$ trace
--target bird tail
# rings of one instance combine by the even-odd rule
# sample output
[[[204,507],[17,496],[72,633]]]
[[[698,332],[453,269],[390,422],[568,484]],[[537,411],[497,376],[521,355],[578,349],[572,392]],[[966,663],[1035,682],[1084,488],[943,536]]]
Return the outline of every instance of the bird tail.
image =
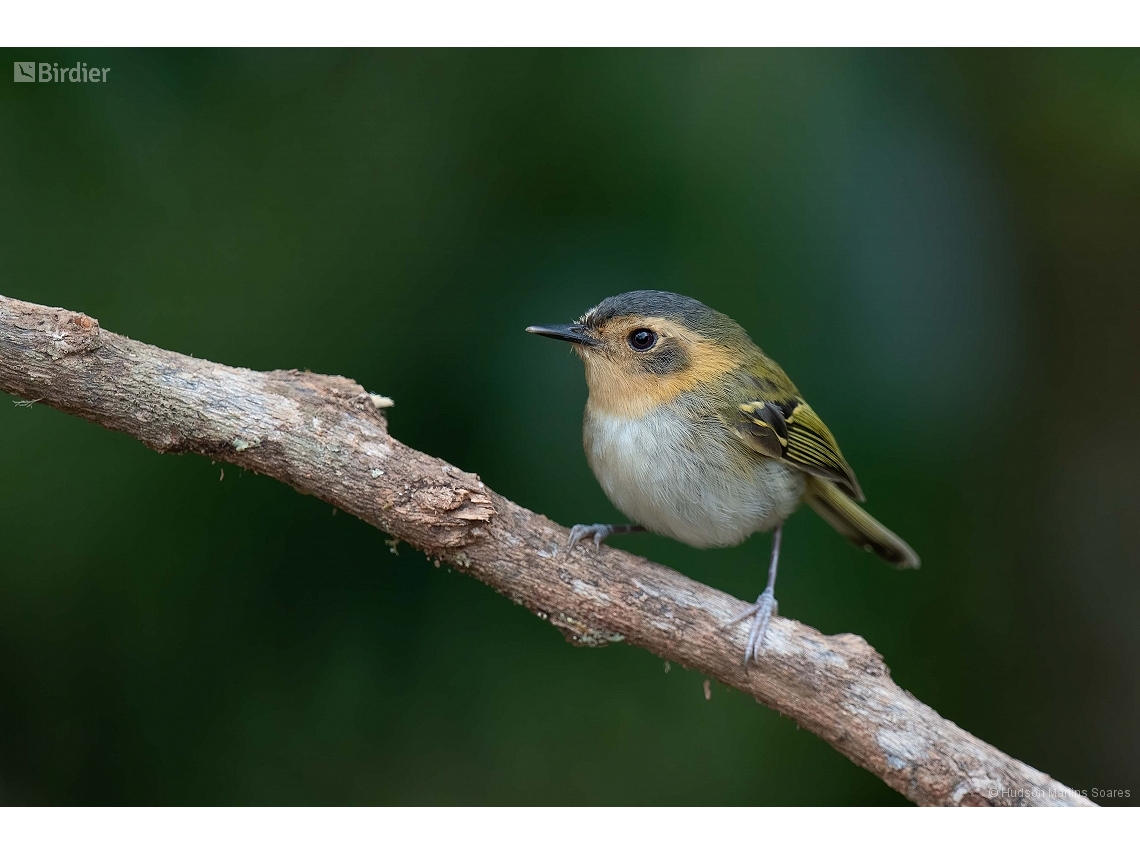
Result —
[[[876,520],[831,482],[810,476],[805,500],[809,506],[837,531],[856,545],[873,552],[884,560],[901,568],[918,568],[920,564],[919,556],[900,538]]]

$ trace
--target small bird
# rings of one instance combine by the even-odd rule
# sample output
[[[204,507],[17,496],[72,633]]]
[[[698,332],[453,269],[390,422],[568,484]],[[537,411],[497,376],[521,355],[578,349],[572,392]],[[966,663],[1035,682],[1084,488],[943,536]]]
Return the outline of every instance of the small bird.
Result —
[[[664,291],[640,290],[606,298],[571,325],[529,326],[527,332],[568,342],[584,363],[589,393],[584,415],[583,442],[588,463],[610,501],[635,524],[574,525],[568,547],[591,536],[597,549],[610,534],[647,530],[699,548],[735,546],[756,531],[774,531],[767,584],[754,605],[725,624],[753,617],[744,657],[745,667],[760,654],[771,617],[778,612],[774,593],[783,523],[803,501],[847,539],[900,568],[918,568],[920,558],[906,543],[858,506],[865,497],[835,438],[777,363],[760,350],[737,322],[692,298]]]

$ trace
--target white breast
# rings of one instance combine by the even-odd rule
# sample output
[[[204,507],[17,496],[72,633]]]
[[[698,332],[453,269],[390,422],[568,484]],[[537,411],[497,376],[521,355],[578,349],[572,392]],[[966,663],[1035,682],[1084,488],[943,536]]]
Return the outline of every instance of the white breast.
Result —
[[[731,546],[755,532],[769,530],[784,521],[799,505],[807,481],[802,473],[778,461],[741,455],[735,438],[721,424],[699,424],[675,414],[666,405],[636,420],[602,414],[587,408],[584,429],[584,444],[588,462],[607,496],[624,515],[648,529],[696,547]]]

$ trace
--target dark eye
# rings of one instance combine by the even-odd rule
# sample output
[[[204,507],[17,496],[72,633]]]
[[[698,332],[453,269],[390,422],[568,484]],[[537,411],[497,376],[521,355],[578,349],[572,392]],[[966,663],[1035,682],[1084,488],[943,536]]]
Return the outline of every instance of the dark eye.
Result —
[[[629,344],[635,351],[646,351],[653,347],[658,339],[657,334],[651,330],[646,328],[639,328],[631,332],[628,337]]]

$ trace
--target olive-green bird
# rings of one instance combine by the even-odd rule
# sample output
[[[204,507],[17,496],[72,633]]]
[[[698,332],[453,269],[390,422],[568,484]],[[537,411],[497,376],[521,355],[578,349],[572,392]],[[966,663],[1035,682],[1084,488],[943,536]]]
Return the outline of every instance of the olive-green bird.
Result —
[[[569,547],[588,536],[598,545],[611,533],[648,530],[699,548],[736,545],[756,531],[774,531],[767,585],[753,606],[729,622],[754,617],[744,656],[745,665],[760,653],[771,617],[778,611],[774,591],[783,523],[804,501],[843,536],[900,568],[919,567],[919,556],[902,540],[859,507],[864,494],[829,430],[781,368],[755,345],[740,324],[695,300],[675,293],[645,290],[606,298],[574,324],[528,327],[526,331],[569,342],[585,365],[589,394],[584,420],[584,445],[588,463],[609,499],[634,525],[575,525]]]

